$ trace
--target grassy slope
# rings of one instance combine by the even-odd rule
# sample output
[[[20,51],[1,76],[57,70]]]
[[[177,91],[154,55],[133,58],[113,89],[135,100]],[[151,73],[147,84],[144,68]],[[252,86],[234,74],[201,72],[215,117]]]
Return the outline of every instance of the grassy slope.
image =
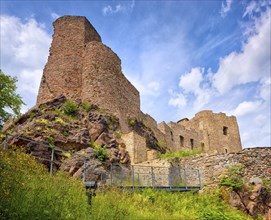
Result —
[[[217,219],[223,220],[224,219],[249,219],[240,212],[231,208],[220,200],[218,193],[210,194],[178,193],[158,192],[150,190],[135,193],[127,192],[121,192],[115,189],[105,192],[98,192],[96,197],[93,198],[92,207],[88,206],[83,185],[77,180],[71,178],[62,173],[58,173],[55,177],[50,177],[46,169],[35,161],[30,156],[19,152],[9,151],[4,153],[0,151],[0,219],[100,219],[113,220],[120,219],[182,219],[188,220],[201,219],[208,219],[212,220]]]

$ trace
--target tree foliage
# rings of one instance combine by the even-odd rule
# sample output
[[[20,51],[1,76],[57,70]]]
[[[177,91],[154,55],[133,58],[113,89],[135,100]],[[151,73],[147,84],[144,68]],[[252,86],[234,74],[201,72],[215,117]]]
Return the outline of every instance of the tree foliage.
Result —
[[[20,113],[21,105],[24,104],[20,95],[16,94],[17,85],[16,87],[17,78],[16,77],[12,77],[4,74],[0,68],[0,130],[2,127],[4,122],[13,115],[19,115]],[[11,113],[9,112],[13,112],[13,114]]]

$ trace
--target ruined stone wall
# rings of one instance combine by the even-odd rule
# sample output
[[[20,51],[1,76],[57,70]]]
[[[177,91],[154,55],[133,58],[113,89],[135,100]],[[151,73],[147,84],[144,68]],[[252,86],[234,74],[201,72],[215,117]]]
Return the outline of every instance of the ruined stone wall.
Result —
[[[199,131],[203,134],[200,142],[204,143],[204,147],[206,152],[216,152],[220,153],[227,152],[237,152],[242,150],[241,142],[240,137],[239,130],[237,122],[236,117],[232,116],[228,117],[225,113],[220,113],[216,114],[211,111],[203,111],[196,114],[195,117],[190,120],[184,120],[177,123],[186,127],[194,129]]]
[[[143,162],[148,160],[147,154],[148,148],[147,150],[146,142],[145,138],[142,137],[135,132],[133,130],[132,132],[125,134],[122,135],[122,138],[126,146],[126,150],[128,151],[131,161],[131,164],[135,164]]]
[[[37,105],[62,95],[66,96],[69,99],[75,100],[79,99],[96,104],[101,108],[106,109],[120,118],[120,124],[124,131],[128,130],[125,119],[130,118],[137,118],[140,111],[140,106],[139,93],[131,83],[126,79],[121,70],[121,62],[118,56],[108,47],[103,44],[99,35],[94,28],[85,17],[75,16],[65,16],[58,19],[54,22],[54,33],[48,61],[45,67],[41,83],[37,101]]]
[[[168,123],[168,125],[171,129],[172,134],[166,134],[172,136],[172,141],[171,139],[172,145],[172,151],[177,152],[175,151],[186,150],[191,150],[195,149],[200,148],[200,134],[195,130],[190,128],[190,129],[176,123],[172,122]]]
[[[266,178],[271,180],[271,147],[264,148],[256,148],[244,149],[240,152],[235,153],[206,155],[207,154],[202,154],[194,156],[187,158],[176,158],[171,162],[173,166],[179,166],[182,168],[192,168],[200,170],[201,176],[203,183],[208,186],[212,185],[216,185],[219,183],[219,179],[228,166],[240,165],[241,163],[244,167],[244,175],[248,180],[253,177]]]

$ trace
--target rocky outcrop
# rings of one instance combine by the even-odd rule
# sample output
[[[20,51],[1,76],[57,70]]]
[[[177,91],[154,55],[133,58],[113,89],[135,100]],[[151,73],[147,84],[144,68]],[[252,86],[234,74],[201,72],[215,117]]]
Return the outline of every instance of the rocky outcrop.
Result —
[[[271,191],[270,191],[260,183],[248,183],[240,190],[236,191],[232,191],[230,195],[230,202],[231,206],[237,208],[250,215],[256,220],[259,215],[263,215],[265,220],[270,220],[271,218]]]
[[[39,158],[44,159],[44,164],[49,165],[52,147],[55,147],[55,160],[57,167],[68,172],[72,175],[76,177],[82,176],[83,157],[86,157],[88,162],[93,170],[93,175],[102,172],[106,172],[110,164],[115,163],[130,164],[129,156],[126,150],[126,147],[121,138],[120,128],[118,118],[109,114],[98,108],[98,106],[79,101],[73,102],[68,101],[65,96],[61,96],[30,110],[17,120],[5,127],[5,131],[9,134],[7,140],[7,145],[24,146],[29,153]],[[108,160],[103,161],[99,161],[93,150],[98,147],[103,148],[106,152]],[[86,152],[86,155],[82,156],[81,152]]]

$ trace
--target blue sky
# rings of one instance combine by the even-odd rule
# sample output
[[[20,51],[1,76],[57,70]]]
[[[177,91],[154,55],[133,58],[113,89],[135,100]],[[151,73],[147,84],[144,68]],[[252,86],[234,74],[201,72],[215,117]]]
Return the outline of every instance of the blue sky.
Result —
[[[224,112],[229,115],[237,115],[243,147],[262,146],[271,146],[270,117],[270,96],[271,90],[270,49],[271,29],[270,31],[271,2],[266,0],[257,0],[189,1],[48,1],[10,1],[1,0],[1,68],[3,72],[18,78],[18,91],[26,104],[23,109],[23,112],[35,105],[36,98],[43,68],[47,60],[53,31],[52,22],[61,15],[77,15],[86,16],[102,37],[103,43],[112,48],[118,55],[122,61],[122,68],[125,75],[136,87],[140,91],[142,111],[151,115],[159,122],[164,121],[176,121],[185,117],[191,118],[199,111],[209,109],[215,112]]]

